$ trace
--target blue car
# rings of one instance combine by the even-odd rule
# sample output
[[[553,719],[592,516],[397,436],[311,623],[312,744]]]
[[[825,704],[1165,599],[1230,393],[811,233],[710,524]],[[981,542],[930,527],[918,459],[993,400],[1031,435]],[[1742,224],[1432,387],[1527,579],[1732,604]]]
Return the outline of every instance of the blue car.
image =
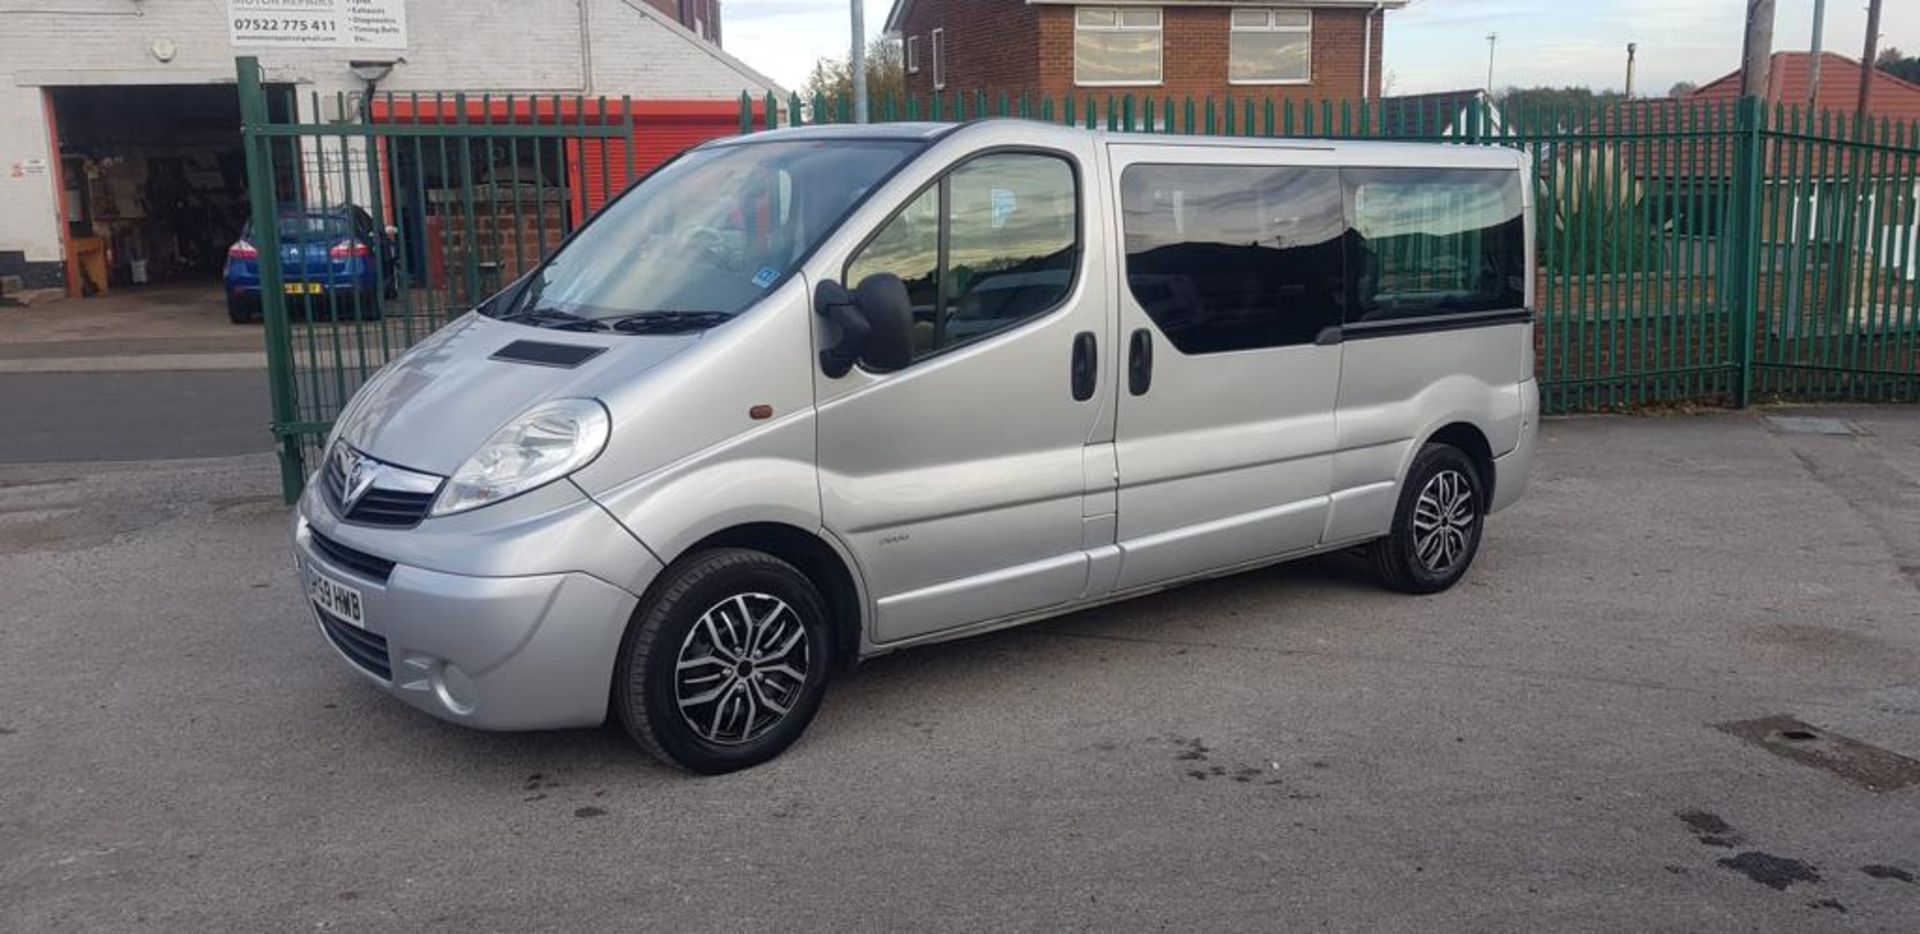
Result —
[[[364,210],[349,204],[338,208],[282,211],[278,219],[283,288],[287,296],[289,314],[315,320],[371,320],[381,318],[381,298],[397,294],[393,244]],[[224,277],[228,313],[235,324],[256,321],[262,317],[260,253],[251,219],[229,251]]]

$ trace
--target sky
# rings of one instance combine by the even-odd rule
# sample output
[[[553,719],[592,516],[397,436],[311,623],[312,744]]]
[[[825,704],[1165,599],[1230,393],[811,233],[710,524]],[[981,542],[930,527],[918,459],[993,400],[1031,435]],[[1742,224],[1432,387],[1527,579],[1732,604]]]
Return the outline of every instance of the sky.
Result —
[[[1702,84],[1739,68],[1745,3],[1740,0],[1416,0],[1403,9],[1389,13],[1384,57],[1389,93],[1411,93],[1477,87],[1486,81],[1488,31],[1500,33],[1494,57],[1496,86],[1577,85],[1616,89],[1624,83],[1625,45],[1639,43],[1638,92],[1660,94],[1681,80]],[[799,88],[818,57],[844,57],[850,42],[850,0],[721,0],[725,48],[789,88]],[[1857,58],[1862,50],[1866,17],[1864,0],[1828,0],[1825,48]],[[1881,44],[1920,54],[1920,0],[1884,0]],[[1806,49],[1810,44],[1814,0],[1777,0],[1775,50]],[[880,33],[893,0],[863,0],[869,34]]]

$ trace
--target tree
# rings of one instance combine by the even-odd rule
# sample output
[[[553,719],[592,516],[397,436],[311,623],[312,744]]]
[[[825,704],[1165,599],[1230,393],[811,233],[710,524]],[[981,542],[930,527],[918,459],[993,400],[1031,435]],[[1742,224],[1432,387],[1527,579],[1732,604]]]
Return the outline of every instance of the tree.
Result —
[[[883,36],[870,41],[866,51],[866,64],[869,98],[876,106],[889,99],[902,100],[906,93],[905,68],[900,44]],[[810,101],[822,94],[830,102],[845,99],[851,107],[852,95],[851,69],[846,57],[821,57],[816,63],[802,90],[803,96]]]
[[[1667,97],[1672,98],[1679,98],[1691,93],[1700,87],[1695,83],[1690,81],[1681,81],[1676,83],[1669,89]]]
[[[1556,88],[1544,87],[1526,89],[1509,87],[1498,95],[1497,102],[1504,116],[1520,125],[1549,126],[1556,119],[1576,121],[1602,106],[1617,103],[1625,99],[1621,92],[1611,90],[1595,91],[1589,88],[1577,87]]]
[[[1875,61],[1877,69],[1895,77],[1910,82],[1920,84],[1920,56],[1908,57],[1897,47],[1888,47],[1880,52]]]
[[[1552,164],[1552,189],[1558,197],[1545,199],[1541,219],[1557,242],[1544,251],[1547,266],[1556,273],[1567,275],[1598,275],[1653,271],[1661,266],[1658,232],[1650,220],[1649,194],[1633,173],[1628,161],[1612,146],[1568,152]]]

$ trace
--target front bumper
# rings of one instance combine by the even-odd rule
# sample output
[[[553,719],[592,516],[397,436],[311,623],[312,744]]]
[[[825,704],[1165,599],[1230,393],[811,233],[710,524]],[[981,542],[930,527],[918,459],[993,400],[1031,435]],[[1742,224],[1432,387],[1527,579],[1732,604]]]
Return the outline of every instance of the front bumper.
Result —
[[[605,719],[612,674],[625,628],[638,600],[631,587],[658,572],[659,564],[596,505],[587,499],[513,524],[514,536],[503,536],[495,551],[523,549],[527,541],[567,539],[586,547],[612,548],[638,564],[619,586],[585,570],[562,570],[538,560],[527,564],[525,574],[463,573],[471,569],[490,570],[505,560],[527,558],[524,549],[513,555],[476,553],[471,527],[481,509],[461,523],[435,519],[409,530],[366,529],[341,522],[312,487],[294,516],[292,538],[310,621],[321,638],[360,676],[406,703],[442,719],[488,730],[556,729],[597,725]],[[311,597],[316,572],[359,591],[365,626],[358,629],[323,610]],[[466,566],[456,570],[420,566],[438,547]],[[402,556],[384,576],[362,559]],[[406,536],[406,549],[393,548],[394,536]],[[505,508],[498,518],[528,518]]]

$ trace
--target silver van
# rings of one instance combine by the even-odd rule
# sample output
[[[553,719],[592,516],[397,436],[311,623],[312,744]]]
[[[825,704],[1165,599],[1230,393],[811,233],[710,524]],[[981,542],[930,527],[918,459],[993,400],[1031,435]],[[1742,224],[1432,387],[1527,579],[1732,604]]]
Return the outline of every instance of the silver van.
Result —
[[[592,726],[614,715],[642,748],[691,771],[717,774],[773,758],[807,727],[833,670],[879,653],[1006,627],[1192,581],[1336,549],[1362,549],[1387,587],[1423,594],[1451,587],[1473,562],[1486,519],[1525,491],[1535,436],[1532,189],[1526,156],[1501,148],[1117,135],[1008,119],[965,124],[798,128],[710,143],[687,153],[613,202],[535,271],[401,356],[368,382],[340,416],[292,527],[297,560],[318,632],[361,675],[402,701],[449,721],[499,731]]]

